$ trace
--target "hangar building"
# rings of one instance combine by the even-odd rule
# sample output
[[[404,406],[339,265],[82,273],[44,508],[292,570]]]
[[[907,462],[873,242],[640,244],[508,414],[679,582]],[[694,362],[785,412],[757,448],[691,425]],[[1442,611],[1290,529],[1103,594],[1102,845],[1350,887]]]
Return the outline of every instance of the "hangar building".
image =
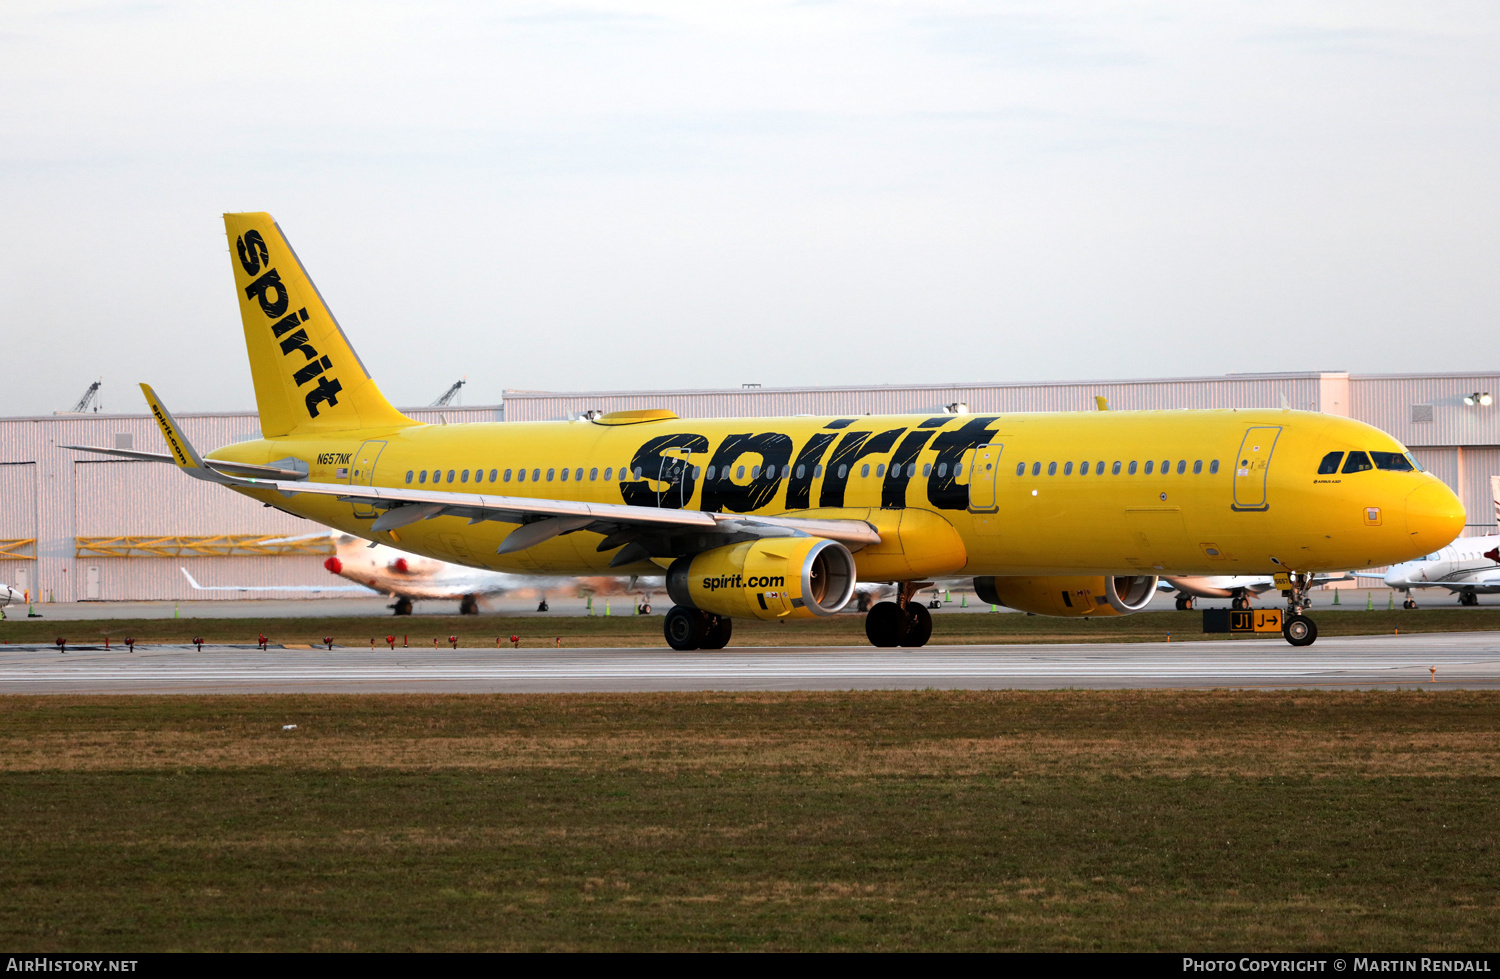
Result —
[[[321,566],[330,548],[319,527],[153,463],[118,461],[57,448],[68,443],[167,451],[149,415],[61,415],[0,419],[0,577],[41,601],[245,598],[236,591],[194,591],[181,568],[205,586],[309,586],[339,584]],[[1459,493],[1470,515],[1467,534],[1494,533],[1496,517],[1488,477],[1500,473],[1500,403],[1500,374],[1352,374],[1340,372],[1302,372],[1117,381],[765,388],[753,384],[730,390],[552,392],[506,391],[503,406],[402,409],[423,423],[567,419],[586,412],[665,407],[683,417],[890,413],[954,410],[973,412],[1093,410],[1096,396],[1106,397],[1111,409],[1294,407],[1357,418],[1389,432],[1409,447],[1420,462]],[[206,449],[260,436],[254,412],[178,415],[194,445]]]

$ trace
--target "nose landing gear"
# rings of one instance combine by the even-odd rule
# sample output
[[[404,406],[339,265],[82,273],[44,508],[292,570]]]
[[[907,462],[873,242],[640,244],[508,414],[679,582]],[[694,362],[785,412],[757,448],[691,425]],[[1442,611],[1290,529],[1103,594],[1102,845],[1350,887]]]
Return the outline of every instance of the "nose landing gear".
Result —
[[[1315,643],[1318,633],[1316,623],[1304,614],[1311,604],[1307,594],[1311,577],[1307,574],[1291,573],[1290,578],[1291,588],[1282,592],[1287,599],[1287,613],[1283,621],[1282,629],[1283,635],[1287,642],[1294,646],[1307,646]]]

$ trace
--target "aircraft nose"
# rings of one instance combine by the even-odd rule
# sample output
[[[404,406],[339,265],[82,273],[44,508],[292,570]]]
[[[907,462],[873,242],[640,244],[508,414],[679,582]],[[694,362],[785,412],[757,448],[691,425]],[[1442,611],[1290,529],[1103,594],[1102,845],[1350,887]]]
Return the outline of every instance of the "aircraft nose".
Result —
[[[1406,511],[1408,530],[1413,536],[1413,543],[1422,550],[1431,551],[1447,545],[1462,532],[1466,518],[1462,501],[1444,484],[1434,479],[1412,491],[1406,499]]]

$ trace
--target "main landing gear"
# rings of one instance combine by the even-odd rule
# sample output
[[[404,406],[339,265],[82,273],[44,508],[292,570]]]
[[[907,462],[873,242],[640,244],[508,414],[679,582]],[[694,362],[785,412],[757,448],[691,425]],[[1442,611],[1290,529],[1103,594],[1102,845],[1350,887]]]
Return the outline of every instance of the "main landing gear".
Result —
[[[1194,605],[1194,596],[1183,594],[1179,594],[1175,600],[1175,606],[1178,611],[1189,611],[1193,609]]]
[[[931,638],[932,622],[929,611],[921,603],[910,600],[923,583],[901,582],[899,587],[897,600],[876,603],[866,615],[866,635],[874,646],[888,648],[900,646],[909,647],[922,647]]]
[[[1308,574],[1291,573],[1290,578],[1291,588],[1283,592],[1287,599],[1287,613],[1283,620],[1282,630],[1284,637],[1289,644],[1300,647],[1313,644],[1316,640],[1318,632],[1315,622],[1304,614],[1311,602],[1307,595],[1310,579]]]
[[[669,645],[675,650],[686,651],[697,649],[723,649],[732,636],[732,620],[726,616],[721,616],[674,604],[664,619],[664,634]]]
[[[477,598],[474,594],[463,595],[459,608],[460,615],[474,615],[478,614],[478,607]]]
[[[1473,589],[1467,589],[1460,593],[1459,602],[1460,606],[1470,607],[1479,605],[1477,594]]]
[[[409,598],[403,597],[398,597],[395,603],[388,607],[393,610],[394,615],[399,616],[412,615],[413,604]]]
[[[1251,599],[1242,589],[1235,592],[1232,599],[1232,608],[1235,610],[1247,610],[1251,609]]]

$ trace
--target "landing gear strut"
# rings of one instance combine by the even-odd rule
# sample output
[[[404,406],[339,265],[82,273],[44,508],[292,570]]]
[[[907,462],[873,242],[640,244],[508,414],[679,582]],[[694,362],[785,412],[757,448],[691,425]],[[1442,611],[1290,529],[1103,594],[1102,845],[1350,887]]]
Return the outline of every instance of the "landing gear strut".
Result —
[[[1194,605],[1194,599],[1192,595],[1180,594],[1175,598],[1175,606],[1178,611],[1189,611],[1193,609]]]
[[[923,583],[904,582],[899,585],[897,601],[877,602],[866,615],[866,631],[868,640],[877,647],[888,648],[899,646],[914,648],[924,646],[931,637],[932,623],[929,611],[921,603],[910,600]]]
[[[1478,605],[1477,593],[1472,590],[1466,590],[1460,593],[1459,604],[1466,607]]]
[[[398,597],[395,603],[388,607],[393,610],[394,615],[400,616],[412,614],[413,603],[407,597]]]
[[[1289,575],[1291,587],[1282,593],[1287,597],[1287,613],[1283,621],[1282,631],[1287,642],[1294,646],[1308,646],[1315,642],[1318,632],[1315,622],[1304,613],[1311,604],[1307,594],[1311,577],[1302,573],[1293,573]]]
[[[697,649],[723,649],[732,636],[732,619],[684,606],[674,605],[668,612],[664,621],[664,635],[669,645],[675,650],[686,651]]]
[[[1251,607],[1251,599],[1246,595],[1244,591],[1240,590],[1235,593],[1232,600],[1232,608],[1235,610],[1249,610]]]

